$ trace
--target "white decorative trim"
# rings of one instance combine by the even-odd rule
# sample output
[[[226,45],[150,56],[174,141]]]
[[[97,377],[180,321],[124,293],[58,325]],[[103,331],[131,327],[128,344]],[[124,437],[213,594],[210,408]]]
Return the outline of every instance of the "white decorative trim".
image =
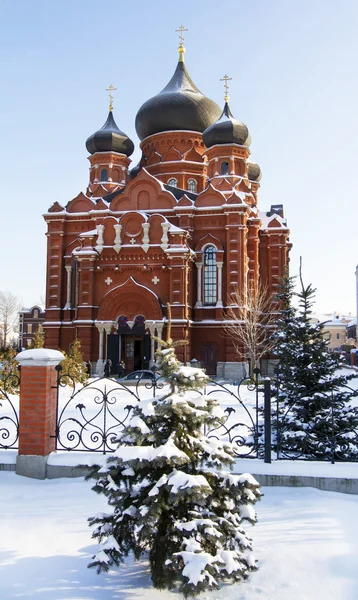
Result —
[[[164,250],[166,250],[168,246],[168,231],[171,226],[171,224],[167,222],[162,222],[161,224],[163,232],[163,234],[161,240],[161,248]]]
[[[143,233],[142,244],[142,248],[146,254],[149,248],[149,241],[150,243],[149,234],[150,224],[147,222],[143,223],[142,222]]]
[[[103,236],[104,230],[104,225],[102,224],[98,224],[96,228],[98,233],[97,244],[95,248],[96,250],[99,254],[102,252],[104,244],[104,240]]]
[[[114,227],[116,236],[115,234],[114,246],[113,247],[118,254],[121,248],[121,235],[122,225],[120,224],[115,224]]]

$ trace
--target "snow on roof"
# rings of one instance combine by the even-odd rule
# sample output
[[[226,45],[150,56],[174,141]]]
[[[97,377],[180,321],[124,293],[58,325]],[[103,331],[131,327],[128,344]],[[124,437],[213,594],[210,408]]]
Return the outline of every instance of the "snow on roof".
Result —
[[[325,323],[325,325],[330,327],[333,326],[338,326],[343,327],[349,326],[349,324],[353,325],[356,324],[356,318],[352,320],[351,315],[345,316],[347,315],[340,315],[336,313],[313,313],[311,319],[312,321],[321,323]]]
[[[79,236],[80,237],[88,237],[96,235],[98,235],[98,233],[97,229],[94,229],[92,230],[80,233]]]
[[[281,217],[278,213],[274,213],[269,216],[268,216],[266,212],[260,211],[258,211],[258,215],[262,222],[262,229],[266,229],[269,228],[271,222],[275,220],[279,223],[279,228],[287,228],[287,224],[286,219]]]

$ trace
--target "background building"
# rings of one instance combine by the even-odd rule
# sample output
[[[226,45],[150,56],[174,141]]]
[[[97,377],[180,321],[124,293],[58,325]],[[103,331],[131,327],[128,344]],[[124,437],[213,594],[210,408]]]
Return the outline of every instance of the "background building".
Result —
[[[143,104],[136,115],[136,129],[141,142],[142,158],[137,166],[129,170],[134,144],[118,127],[114,119],[111,102],[108,117],[103,127],[88,138],[86,146],[89,153],[90,171],[88,188],[64,206],[54,203],[44,216],[48,226],[47,290],[46,295],[46,346],[67,350],[76,335],[81,339],[85,359],[97,363],[97,372],[102,372],[104,359],[111,358],[115,371],[120,359],[125,361],[127,370],[150,367],[154,364],[155,336],[162,337],[167,317],[167,303],[171,305],[173,339],[185,339],[188,344],[178,347],[178,356],[184,363],[197,358],[209,374],[224,377],[239,377],[244,371],[245,361],[239,363],[231,339],[224,335],[225,308],[232,303],[231,295],[237,288],[245,296],[249,286],[256,288],[261,279],[273,295],[288,264],[289,233],[281,204],[262,212],[258,206],[258,192],[261,173],[258,165],[250,161],[250,136],[247,127],[232,115],[226,94],[223,109],[201,93],[191,79],[184,63],[184,46],[179,46],[179,61],[171,80],[161,92]]]
[[[43,326],[45,319],[45,311],[40,307],[36,305],[31,308],[23,308],[19,313],[19,347],[28,348],[31,344],[34,335],[40,326]]]

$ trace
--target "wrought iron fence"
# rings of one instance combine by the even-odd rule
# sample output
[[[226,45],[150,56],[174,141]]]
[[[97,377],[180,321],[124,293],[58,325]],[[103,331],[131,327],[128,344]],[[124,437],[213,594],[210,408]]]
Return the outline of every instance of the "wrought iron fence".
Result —
[[[163,389],[164,383],[156,380],[150,381],[140,378],[131,386],[112,378],[105,378],[97,379],[83,386],[76,384],[71,375],[62,372],[59,366],[58,371],[58,393],[56,425],[56,448],[69,451],[73,450],[86,452],[90,451],[106,453],[113,452],[117,446],[116,439],[128,423],[132,409],[141,400],[140,393],[142,389],[149,390],[152,398],[156,396],[157,390]],[[60,389],[65,387],[70,383],[67,389],[71,391],[67,399],[60,395]]]
[[[260,373],[259,369],[255,369],[252,380],[245,375],[240,381],[231,385],[210,380],[208,385],[204,392],[207,396],[214,395],[219,399],[221,406],[225,406],[224,411],[226,416],[225,420],[221,425],[211,429],[206,429],[205,433],[210,438],[231,442],[234,446],[235,456],[242,458],[258,458],[263,444],[259,436],[259,407],[264,397],[264,387],[262,382],[259,377]],[[244,397],[246,391],[251,393],[249,397]],[[254,392],[254,402],[252,402],[252,392]]]
[[[147,381],[139,378],[133,386],[113,378],[105,378],[97,379],[83,386],[75,384],[72,378],[58,369],[58,400],[56,438],[56,448],[60,450],[110,453],[116,449],[118,436],[128,424],[134,406],[141,402],[155,398],[159,391],[169,392],[169,385],[160,380]],[[200,393],[208,395],[215,395],[225,412],[225,421],[218,427],[210,429],[205,432],[208,437],[233,442],[236,457],[256,458],[259,454],[260,441],[257,433],[260,398],[264,391],[257,372],[253,380],[243,379],[239,382],[231,385],[209,380],[208,385]],[[249,398],[245,398],[245,390],[251,393]],[[66,386],[70,380],[73,390]],[[64,392],[60,395],[60,389],[65,387]],[[252,392],[254,392],[254,401],[252,401]]]
[[[20,378],[17,374],[11,372],[5,376],[1,383],[0,392],[0,449],[18,449],[19,431],[18,397],[11,393],[19,388]]]

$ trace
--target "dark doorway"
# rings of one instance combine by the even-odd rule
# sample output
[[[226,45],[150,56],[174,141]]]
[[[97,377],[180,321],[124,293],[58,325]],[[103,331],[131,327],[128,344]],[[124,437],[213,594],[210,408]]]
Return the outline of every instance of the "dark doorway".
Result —
[[[205,369],[207,374],[211,376],[216,376],[217,364],[217,344],[208,342],[208,343],[203,344],[201,351],[201,367]]]
[[[107,338],[107,358],[112,361],[111,374],[114,375],[118,374],[119,352],[119,338],[118,334],[110,334]]]

